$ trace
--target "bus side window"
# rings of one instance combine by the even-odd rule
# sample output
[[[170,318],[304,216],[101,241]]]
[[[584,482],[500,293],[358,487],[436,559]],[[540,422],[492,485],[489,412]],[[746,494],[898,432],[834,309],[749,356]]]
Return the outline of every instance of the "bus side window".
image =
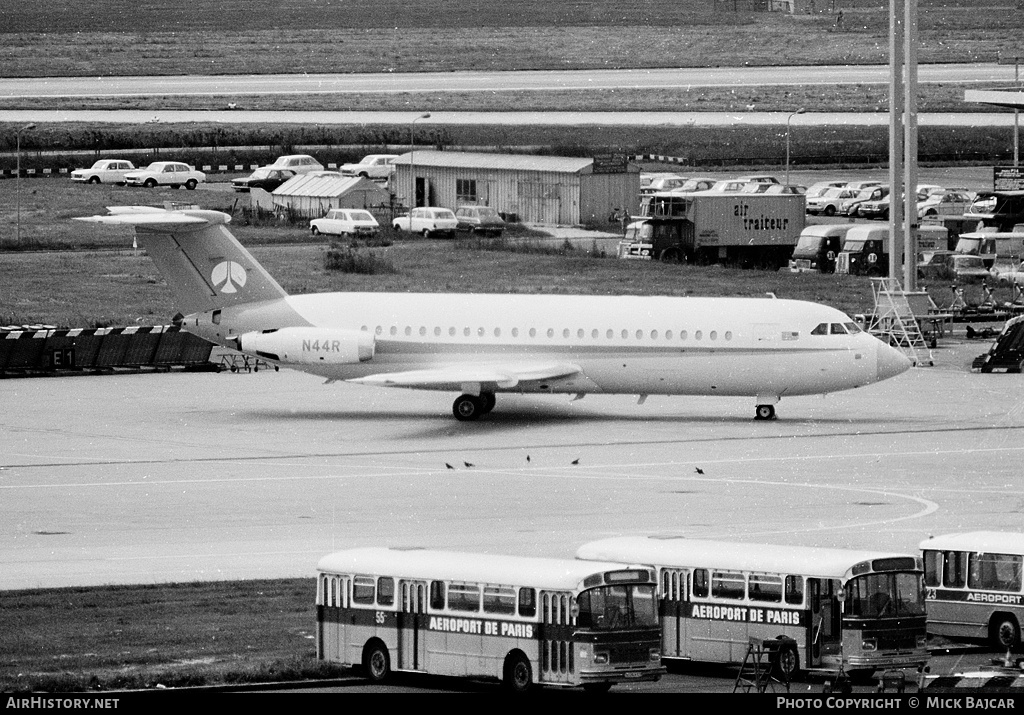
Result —
[[[947,552],[943,552],[943,572],[942,581],[944,586],[960,588],[964,587],[966,582],[966,552],[958,552],[951,551]]]
[[[448,590],[448,609],[466,612],[478,612],[480,609],[480,590],[479,586],[467,584],[457,584],[453,583]]]
[[[514,614],[516,609],[516,598],[514,590],[506,587],[490,586],[485,586],[483,593],[483,609],[484,613]]]
[[[779,576],[760,574],[750,574],[748,581],[748,598],[753,601],[779,603],[782,599],[782,593],[783,587],[782,580]]]
[[[390,577],[379,577],[377,583],[377,601],[378,605],[392,606],[394,602],[394,580]]]
[[[443,610],[445,605],[445,589],[444,582],[440,581],[432,581],[430,585],[430,606],[432,609]]]
[[[941,554],[937,551],[924,551],[924,584],[927,586],[937,586],[941,585]]]
[[[353,592],[352,599],[355,603],[371,605],[374,604],[375,590],[375,579],[372,577],[356,576],[353,583]]]
[[[790,575],[785,578],[785,600],[786,604],[799,605],[803,603],[804,582],[802,576]]]
[[[743,599],[745,594],[745,583],[744,574],[737,572],[712,572],[712,595],[719,598],[738,599]]]
[[[518,608],[519,615],[525,617],[535,617],[537,609],[536,592],[533,588],[523,588],[519,589]]]
[[[708,573],[706,569],[693,569],[693,575],[692,594],[696,597],[708,597]]]

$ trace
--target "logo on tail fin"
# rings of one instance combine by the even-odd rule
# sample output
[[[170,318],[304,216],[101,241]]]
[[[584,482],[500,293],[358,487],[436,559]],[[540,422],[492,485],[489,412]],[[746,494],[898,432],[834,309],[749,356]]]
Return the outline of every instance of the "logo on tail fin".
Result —
[[[214,286],[222,293],[228,294],[237,292],[237,290],[245,285],[247,278],[247,272],[241,264],[231,261],[224,261],[215,266],[211,274],[211,279]]]

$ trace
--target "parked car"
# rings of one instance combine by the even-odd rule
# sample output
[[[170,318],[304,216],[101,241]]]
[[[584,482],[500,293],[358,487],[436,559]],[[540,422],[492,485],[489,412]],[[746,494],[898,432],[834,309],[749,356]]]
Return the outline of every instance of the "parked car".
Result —
[[[807,187],[805,194],[808,198],[819,196],[823,194],[828,190],[834,188],[845,188],[848,182],[844,181],[823,181],[819,182],[816,182]]]
[[[400,155],[390,154],[373,154],[363,157],[359,163],[344,164],[339,168],[342,174],[348,176],[359,176],[366,178],[380,180],[387,180],[395,173],[394,161]]]
[[[420,233],[425,237],[444,235],[450,238],[454,236],[458,224],[458,220],[450,209],[434,207],[419,207],[411,210],[409,214],[402,215],[393,219],[392,227],[397,230],[415,233]]]
[[[857,196],[858,191],[846,188],[834,188],[828,190],[820,196],[807,198],[805,209],[807,213],[814,215],[821,214],[827,216],[834,216],[840,212],[840,206],[843,201],[851,199]]]
[[[840,204],[838,213],[847,216],[854,217],[858,215],[858,211],[860,204],[866,201],[877,201],[887,196],[889,192],[889,188],[884,186],[875,186],[862,189],[856,193],[854,197],[843,200]]]
[[[641,195],[645,195],[665,191],[675,190],[681,188],[686,182],[688,178],[678,175],[671,174],[655,176],[646,186],[642,186],[640,190]]]
[[[993,277],[980,256],[946,251],[938,251],[932,255],[928,262],[918,266],[918,277],[942,280],[952,279],[958,283],[979,283]]]
[[[673,193],[681,193],[705,191],[713,187],[719,180],[707,177],[693,177],[688,179],[680,186],[672,190]]]
[[[312,235],[325,234],[342,236],[367,237],[376,235],[379,230],[379,224],[375,218],[370,212],[363,209],[331,209],[323,217],[311,220],[309,225]]]
[[[769,175],[749,175],[747,176],[739,177],[737,180],[747,183],[768,184],[781,184],[776,177]]]
[[[1024,261],[1022,261],[1016,265],[1008,265],[1004,266],[997,263],[995,268],[991,271],[1000,284],[1007,284],[1016,285],[1024,288]]]
[[[125,184],[125,174],[136,169],[132,162],[120,159],[102,159],[97,161],[88,169],[76,169],[71,172],[71,180],[91,184],[108,183],[121,185]]]
[[[296,174],[302,174],[317,171],[324,171],[325,167],[313,157],[308,155],[301,154],[299,155],[286,155],[277,158],[269,167],[293,170]]]
[[[973,196],[965,191],[954,191],[950,190],[942,193],[931,193],[923,201],[919,201],[917,208],[918,218],[929,218],[943,216],[962,216],[973,201]]]
[[[143,186],[147,188],[153,188],[157,186],[169,186],[176,189],[183,186],[187,189],[194,190],[199,183],[205,182],[206,174],[184,163],[169,161],[153,162],[145,168],[125,174],[125,183],[130,186]]]
[[[891,195],[889,195],[879,200],[874,200],[862,202],[858,208],[858,216],[865,218],[874,219],[888,220],[890,212],[890,203]],[[924,201],[931,193],[946,191],[942,187],[935,185],[918,184],[917,189],[917,198],[918,202]]]
[[[486,206],[475,206],[461,206],[456,208],[455,215],[458,221],[458,229],[481,235],[500,236],[504,230],[505,222],[494,208]]]
[[[260,167],[246,177],[233,179],[231,183],[233,190],[237,192],[248,192],[255,187],[270,192],[296,175],[295,171],[288,169],[281,169],[270,167]]]

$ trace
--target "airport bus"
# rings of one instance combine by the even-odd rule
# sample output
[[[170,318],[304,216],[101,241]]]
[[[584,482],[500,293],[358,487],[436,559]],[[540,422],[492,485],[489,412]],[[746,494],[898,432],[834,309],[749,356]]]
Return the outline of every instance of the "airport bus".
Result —
[[[361,668],[372,682],[384,682],[392,671],[414,671],[428,674],[499,680],[509,691],[524,692],[536,685],[581,686],[588,691],[604,692],[617,682],[657,681],[665,671],[661,662],[655,579],[652,569],[621,564],[399,548],[357,548],[326,555],[319,561],[316,598],[318,659]]]
[[[988,641],[997,650],[1013,650],[1021,645],[1021,624],[1024,620],[1024,591],[1022,587],[1022,565],[1024,561],[1024,533],[994,532],[981,531],[931,537],[920,544],[924,559],[928,629],[931,634],[955,639]]]
[[[658,572],[663,658],[736,664],[744,662],[752,640],[783,640],[775,650],[773,665],[789,680],[804,671],[867,678],[876,670],[923,666],[928,660],[921,558],[912,555],[856,550],[724,542],[669,536],[633,536],[604,539],[586,544],[577,551],[577,559],[622,560],[649,565]]]

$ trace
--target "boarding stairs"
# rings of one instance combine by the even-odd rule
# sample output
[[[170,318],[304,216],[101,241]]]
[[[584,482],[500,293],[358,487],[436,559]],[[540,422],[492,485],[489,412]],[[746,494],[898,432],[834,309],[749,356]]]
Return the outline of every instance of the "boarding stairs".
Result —
[[[775,692],[775,685],[779,685],[789,692],[789,682],[777,666],[781,649],[789,641],[782,639],[761,639],[750,637],[746,654],[737,676],[733,692],[750,692],[765,693],[766,691]]]
[[[866,331],[903,352],[912,362],[914,366],[934,365],[934,358],[922,332],[919,321],[911,306],[910,297],[920,295],[903,291],[897,279],[887,278],[871,278],[874,297],[874,311],[868,318]]]

